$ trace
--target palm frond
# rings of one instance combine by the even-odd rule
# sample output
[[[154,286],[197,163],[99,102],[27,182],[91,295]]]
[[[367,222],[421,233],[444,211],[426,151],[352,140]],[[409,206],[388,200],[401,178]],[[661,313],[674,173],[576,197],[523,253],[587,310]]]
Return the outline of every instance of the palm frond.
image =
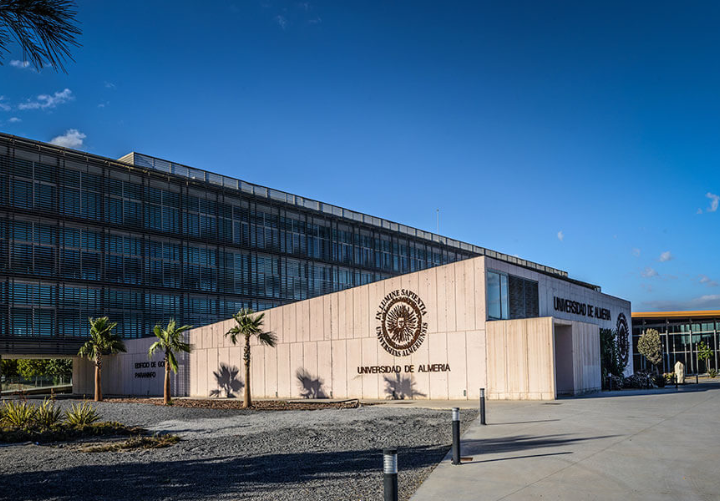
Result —
[[[273,347],[277,344],[277,337],[273,332],[263,332],[264,313],[255,314],[251,309],[242,309],[233,315],[236,324],[226,332],[225,336],[228,336],[233,344],[237,344],[238,336],[249,337],[256,336],[260,343]]]
[[[263,332],[258,335],[258,339],[260,343],[271,347],[275,347],[278,339],[276,334],[271,332]]]
[[[148,352],[148,358],[151,358],[154,354],[157,351],[162,349],[162,345],[160,341],[157,341],[151,345]]]
[[[170,368],[176,373],[178,369],[178,363],[174,352],[191,352],[192,346],[184,341],[182,333],[193,327],[186,325],[179,327],[174,319],[170,319],[167,326],[163,328],[159,325],[156,325],[153,331],[158,340],[149,348],[148,356],[151,357],[156,350],[161,350],[165,353],[165,357]]]
[[[42,69],[46,64],[65,72],[64,60],[73,60],[69,48],[81,46],[75,37],[81,34],[76,18],[75,2],[71,0],[0,0],[0,53],[9,51],[6,45],[10,39],[9,32],[20,46],[24,55],[37,70]]]
[[[120,352],[126,352],[126,348],[123,341],[122,337],[112,332],[118,323],[113,323],[109,321],[108,317],[101,317],[99,318],[89,318],[90,326],[90,339],[78,350],[78,355],[93,360],[99,355],[111,355]]]

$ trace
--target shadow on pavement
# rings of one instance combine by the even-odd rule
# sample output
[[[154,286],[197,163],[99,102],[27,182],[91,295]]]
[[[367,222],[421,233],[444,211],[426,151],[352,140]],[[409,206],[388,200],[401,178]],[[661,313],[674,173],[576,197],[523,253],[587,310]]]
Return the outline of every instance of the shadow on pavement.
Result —
[[[317,480],[326,483],[330,480],[370,475],[377,476],[377,495],[381,496],[382,482],[382,451],[377,449],[334,452],[327,451],[239,457],[235,456],[217,457],[205,460],[148,461],[148,457],[142,462],[85,465],[41,471],[31,471],[2,475],[0,479],[0,499],[20,499],[37,501],[45,499],[64,500],[119,498],[124,499],[208,499],[227,498],[240,499],[261,495],[271,497],[276,489],[298,489],[297,483]],[[397,458],[402,470],[433,465],[442,460],[448,450],[448,446],[401,447]],[[367,498],[367,492],[359,493],[347,492],[348,498]]]
[[[539,454],[531,455],[516,456],[508,457],[491,459],[483,460],[476,460],[464,462],[462,464],[486,463],[519,459],[524,459],[541,457],[556,456],[563,455],[572,454],[572,452],[558,452],[556,453]]]
[[[491,439],[475,439],[463,440],[461,452],[464,455],[470,455],[474,456],[478,455],[496,453],[505,453],[538,449],[557,447],[585,441],[612,438],[619,436],[617,435],[607,435],[592,437],[583,437],[571,438],[567,435],[560,434],[541,437],[530,435],[520,435]]]

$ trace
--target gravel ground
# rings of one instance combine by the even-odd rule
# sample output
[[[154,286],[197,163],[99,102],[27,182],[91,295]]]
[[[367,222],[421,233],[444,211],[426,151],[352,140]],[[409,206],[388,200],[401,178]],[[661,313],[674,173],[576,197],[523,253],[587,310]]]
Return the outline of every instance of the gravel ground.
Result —
[[[451,441],[450,412],[415,408],[388,407],[383,405],[340,410],[261,412],[164,407],[144,404],[102,403],[96,405],[103,419],[145,427],[153,431],[175,433],[183,439],[171,448],[125,452],[83,453],[58,445],[16,445],[0,447],[0,500],[139,499],[364,500],[382,499],[382,448],[388,445],[398,445],[400,499],[408,499],[449,449]],[[467,426],[478,414],[474,411],[461,411],[462,427]],[[59,404],[69,406],[69,400]]]

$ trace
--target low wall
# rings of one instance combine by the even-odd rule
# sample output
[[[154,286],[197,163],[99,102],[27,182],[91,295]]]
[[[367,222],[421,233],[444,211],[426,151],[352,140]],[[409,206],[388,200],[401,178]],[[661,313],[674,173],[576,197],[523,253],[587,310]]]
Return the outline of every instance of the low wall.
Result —
[[[149,347],[158,339],[154,337],[125,341],[127,352],[105,357],[103,357],[102,374],[102,392],[106,395],[162,396],[164,380],[163,353],[157,351],[152,358],[148,358]],[[94,363],[84,358],[75,357],[73,361],[73,393],[90,397],[94,394]],[[177,356],[180,367],[177,374],[171,373],[171,391],[173,396],[188,396],[188,354],[182,354]]]

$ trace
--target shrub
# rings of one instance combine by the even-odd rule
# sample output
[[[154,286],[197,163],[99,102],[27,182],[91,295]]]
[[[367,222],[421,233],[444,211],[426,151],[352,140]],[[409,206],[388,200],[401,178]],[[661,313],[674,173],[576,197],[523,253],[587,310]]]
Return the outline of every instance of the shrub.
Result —
[[[646,389],[655,386],[654,375],[644,372],[636,372],[636,373],[624,379],[624,386],[628,388],[642,389]]]
[[[75,426],[82,426],[91,424],[99,420],[100,417],[96,410],[88,402],[84,402],[81,404],[71,404],[71,410],[66,411],[66,420],[68,424]]]
[[[657,387],[660,388],[664,388],[666,384],[666,378],[662,375],[656,375],[654,378],[654,382]]]
[[[717,375],[717,370],[712,368],[708,370],[708,374],[710,378],[715,378]]]
[[[4,405],[3,419],[3,423],[10,426],[25,428],[32,426],[35,418],[36,408],[30,405],[26,402],[18,402],[6,401]]]
[[[38,407],[35,413],[35,421],[38,426],[48,428],[52,427],[60,423],[62,416],[62,411],[56,407],[53,401],[46,399],[41,406]]]

